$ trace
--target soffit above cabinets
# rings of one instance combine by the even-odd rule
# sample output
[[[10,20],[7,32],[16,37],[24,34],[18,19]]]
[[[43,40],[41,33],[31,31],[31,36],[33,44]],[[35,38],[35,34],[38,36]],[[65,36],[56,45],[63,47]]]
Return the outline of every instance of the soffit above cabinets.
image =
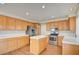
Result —
[[[75,3],[7,3],[9,4],[6,3],[4,4],[0,4],[0,14],[1,14],[14,17],[21,18],[25,20],[33,21],[42,22],[48,21],[49,19],[53,20],[51,19],[61,18],[65,18],[71,15],[76,15],[78,7],[79,4]]]

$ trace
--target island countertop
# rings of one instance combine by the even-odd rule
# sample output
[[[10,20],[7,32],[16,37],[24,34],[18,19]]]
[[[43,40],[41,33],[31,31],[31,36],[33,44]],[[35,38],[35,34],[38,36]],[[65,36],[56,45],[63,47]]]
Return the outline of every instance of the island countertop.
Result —
[[[37,39],[38,40],[49,36],[47,35],[38,35],[36,36],[32,36],[29,38],[33,39]]]

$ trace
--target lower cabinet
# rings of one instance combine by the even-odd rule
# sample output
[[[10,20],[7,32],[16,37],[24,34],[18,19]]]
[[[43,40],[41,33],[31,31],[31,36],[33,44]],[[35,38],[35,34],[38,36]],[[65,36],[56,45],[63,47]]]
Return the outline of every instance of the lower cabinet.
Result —
[[[26,37],[25,36],[17,38],[17,42],[18,48],[22,47],[28,44],[29,44],[29,37]]]
[[[79,55],[79,45],[71,44],[64,43],[62,49],[62,55]]]
[[[6,39],[0,39],[0,54],[5,53],[8,51],[8,43]]]
[[[18,47],[16,38],[10,38],[12,39],[7,39],[7,44],[8,42],[7,47],[8,45],[8,51],[7,52],[17,49],[17,47]]]
[[[64,37],[65,36],[58,36],[57,43],[58,46],[62,46],[62,41]]]
[[[17,49],[29,44],[29,36],[23,36],[21,37],[10,38],[4,39],[0,39],[0,54],[3,54]]]

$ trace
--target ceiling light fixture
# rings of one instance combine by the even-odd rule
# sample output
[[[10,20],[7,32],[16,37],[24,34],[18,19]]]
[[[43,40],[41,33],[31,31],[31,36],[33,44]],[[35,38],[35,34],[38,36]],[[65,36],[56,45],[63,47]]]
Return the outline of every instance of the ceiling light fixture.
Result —
[[[72,8],[69,10],[72,11]]]
[[[42,8],[45,8],[45,5],[42,5]]]
[[[27,17],[29,14],[29,12],[26,12]]]
[[[51,16],[51,18],[54,18],[56,16]]]

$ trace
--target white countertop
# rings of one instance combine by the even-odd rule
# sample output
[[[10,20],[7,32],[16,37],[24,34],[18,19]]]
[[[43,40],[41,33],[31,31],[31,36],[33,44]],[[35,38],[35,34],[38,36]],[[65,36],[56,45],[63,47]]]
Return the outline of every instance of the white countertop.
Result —
[[[77,37],[66,36],[65,38],[64,36],[63,43],[66,44],[70,44],[75,45],[79,45],[79,40],[78,42],[79,39],[75,38]]]
[[[29,35],[21,34],[3,34],[5,35],[0,35],[0,39],[9,38],[18,37],[23,36],[27,36]]]
[[[0,31],[0,39],[9,38],[17,37],[24,36],[30,36],[24,33],[26,32],[22,31]],[[36,36],[31,36],[30,38],[36,39],[40,39],[46,37],[48,35],[38,35]]]
[[[25,32],[26,31],[0,31],[0,39],[9,38],[17,37],[24,36],[28,36],[30,35],[26,35]]]
[[[32,39],[37,39],[37,40],[47,37],[47,35],[39,35],[30,37]]]

